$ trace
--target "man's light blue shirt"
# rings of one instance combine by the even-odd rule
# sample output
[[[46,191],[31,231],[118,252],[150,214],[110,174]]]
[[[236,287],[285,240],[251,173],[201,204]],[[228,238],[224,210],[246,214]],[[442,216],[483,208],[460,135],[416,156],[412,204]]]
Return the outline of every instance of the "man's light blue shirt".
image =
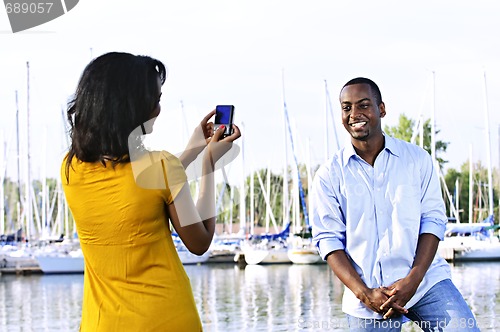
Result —
[[[313,237],[324,260],[329,253],[338,250],[344,250],[350,259],[353,266],[367,286],[371,288],[390,285],[408,274],[413,264],[419,235],[423,233],[430,233],[442,240],[447,220],[438,177],[429,154],[418,146],[385,135],[385,146],[376,159],[373,167],[358,156],[351,144],[341,149],[326,163],[317,172],[314,179],[311,197],[311,217]],[[450,277],[449,264],[437,254],[417,291],[405,307],[410,308],[436,283]],[[369,309],[346,287],[343,300],[343,311],[355,317],[379,319],[383,317]]]

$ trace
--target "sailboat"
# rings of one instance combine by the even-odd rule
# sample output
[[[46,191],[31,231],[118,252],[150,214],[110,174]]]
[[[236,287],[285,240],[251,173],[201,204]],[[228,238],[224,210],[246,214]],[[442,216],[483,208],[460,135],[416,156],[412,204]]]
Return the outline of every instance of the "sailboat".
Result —
[[[83,254],[78,241],[68,240],[64,240],[63,242],[50,244],[35,251],[34,255],[37,261],[41,271],[45,274],[59,274],[80,273],[84,273],[84,269],[85,267]]]
[[[288,250],[288,256],[292,263],[297,264],[313,264],[325,262],[321,258],[317,249],[312,240],[312,237],[310,229],[305,229],[302,233],[296,234],[292,237],[290,246]]]
[[[0,196],[1,203],[0,231],[6,241],[0,250],[0,270],[4,272],[13,270],[17,271],[30,270],[36,269],[38,265],[32,254],[32,248],[31,244],[33,228],[33,214],[37,212],[34,208],[34,200],[33,189],[31,185],[30,162],[30,102],[29,98],[30,84],[30,79],[29,62],[27,62],[27,103],[26,126],[26,152],[25,185],[24,200],[21,190],[21,170],[20,166],[21,162],[20,141],[20,116],[17,89],[15,94],[16,112],[17,159],[18,169],[17,175],[19,195],[18,219],[19,227],[18,229],[9,240],[9,235],[5,235],[5,225],[4,215],[5,211],[3,190],[6,176],[6,159],[8,147],[2,153],[0,165],[0,181],[1,189]],[[25,222],[23,226],[23,219]]]
[[[296,227],[299,231],[297,232],[291,237],[288,252],[289,259],[295,264],[307,264],[326,263],[322,259],[314,242],[312,237],[311,228],[308,222],[308,218],[305,218],[306,223],[305,227],[297,223]],[[325,160],[328,160],[329,156],[329,147],[330,141],[328,124],[333,123],[333,128],[336,146],[337,150],[340,148],[339,141],[335,125],[334,117],[331,104],[331,102],[326,79],[325,82],[325,97],[326,101],[325,112]],[[311,192],[312,186],[312,176],[310,166],[310,161],[307,164],[308,191]],[[293,197],[299,197],[300,192],[296,192]],[[295,186],[297,191],[298,186]],[[302,185],[299,181],[300,187]]]
[[[254,209],[253,185],[254,177],[252,171],[250,183],[250,190],[251,194],[250,201],[250,211],[251,209],[250,219],[251,233],[245,241],[241,242],[241,251],[247,264],[251,265],[262,264],[291,263],[287,254],[288,243],[287,243],[290,230],[290,224],[284,217],[284,222],[288,222],[282,231],[278,232],[278,227],[271,208],[270,199],[270,193],[269,186],[265,187],[258,171],[256,172],[265,202],[267,211],[266,216],[266,230],[265,234],[253,234],[254,216],[252,212]],[[269,221],[273,223],[276,233],[269,235]],[[268,180],[271,171],[268,168]]]
[[[448,223],[444,241],[440,241],[439,250],[440,255],[449,261],[485,261],[500,260],[500,242],[498,237],[494,235],[494,231],[498,229],[499,225],[494,225],[494,217],[491,215],[480,223]]]
[[[241,249],[244,255],[245,261],[248,265],[265,264],[290,263],[291,262],[288,256],[288,247],[287,240],[290,229],[290,224],[282,232],[275,234],[270,234],[254,235],[250,236],[249,240],[242,242]]]
[[[460,223],[458,209],[455,209],[455,222],[447,222],[444,241],[440,242],[438,249],[441,256],[449,261],[457,261],[500,260],[500,241],[498,236],[495,236],[495,232],[500,226],[494,224],[493,205],[493,188],[491,158],[491,148],[487,94],[486,85],[486,75],[484,72],[484,95],[485,119],[487,140],[488,192],[488,217],[479,223],[472,223],[472,188],[473,184],[472,171],[472,153],[471,148],[469,160],[471,176],[469,180],[469,223]],[[440,173],[442,177],[444,182],[444,176]]]
[[[252,265],[259,264],[282,263],[291,263],[290,257],[288,253],[290,237],[289,238],[291,223],[289,214],[288,193],[288,181],[287,177],[288,169],[288,156],[287,143],[289,138],[292,151],[294,155],[295,166],[293,169],[297,176],[298,182],[294,181],[297,185],[299,191],[305,217],[307,219],[307,213],[297,160],[294,147],[294,142],[288,114],[284,90],[284,77],[283,80],[283,106],[284,132],[285,160],[283,174],[283,195],[282,199],[283,205],[283,220],[284,228],[281,232],[274,234],[251,235],[249,239],[242,244],[242,251],[244,255],[246,263]],[[265,190],[261,179],[259,173],[257,173],[258,179],[264,193],[264,197],[268,211],[267,215],[271,218],[276,229],[276,223],[272,214],[269,198],[269,192]],[[297,204],[294,211],[295,218],[299,218],[299,213],[295,213],[300,208]],[[253,187],[253,174],[250,183]],[[253,220],[251,220],[251,227],[253,224]],[[251,216],[253,215],[251,206]],[[254,190],[251,190],[252,195]],[[251,205],[253,201],[251,198]]]
[[[297,181],[293,181],[293,205],[295,206],[294,213],[294,234],[289,237],[288,257],[293,264],[313,264],[321,262],[322,260],[312,237],[311,226],[309,225],[308,218],[304,218],[300,215],[299,202],[300,193],[299,189],[302,184]],[[306,168],[307,176],[307,185],[310,193],[311,192],[312,180],[312,176],[310,168],[310,162],[307,162]],[[295,180],[299,177],[294,176]]]

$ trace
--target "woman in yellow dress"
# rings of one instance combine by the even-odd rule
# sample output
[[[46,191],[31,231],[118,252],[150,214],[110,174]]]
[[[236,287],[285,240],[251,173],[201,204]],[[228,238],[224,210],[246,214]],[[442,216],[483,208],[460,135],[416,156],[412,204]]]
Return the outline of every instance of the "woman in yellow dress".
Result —
[[[80,331],[142,331],[201,331],[202,327],[193,296],[189,279],[181,263],[171,237],[170,223],[191,252],[201,255],[209,248],[215,228],[214,165],[232,146],[232,142],[240,136],[239,128],[233,125],[233,134],[223,138],[223,130],[213,131],[213,123],[209,121],[215,112],[210,112],[201,122],[191,139],[184,153],[178,158],[165,151],[149,152],[140,144],[141,134],[149,133],[160,110],[161,87],[165,81],[166,71],[163,63],[151,57],[112,52],[95,59],[85,68],[67,112],[70,125],[71,147],[61,166],[61,174],[65,195],[74,218],[85,261],[84,290]],[[186,180],[185,168],[204,150],[202,164],[203,174],[197,203],[193,202]]]

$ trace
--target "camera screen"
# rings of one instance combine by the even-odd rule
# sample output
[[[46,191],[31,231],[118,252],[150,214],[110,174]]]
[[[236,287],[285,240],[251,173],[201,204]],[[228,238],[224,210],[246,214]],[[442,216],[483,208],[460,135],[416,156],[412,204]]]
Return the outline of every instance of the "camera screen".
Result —
[[[231,115],[232,107],[231,105],[224,105],[222,106],[218,106],[216,107],[215,124],[229,124],[231,119]]]

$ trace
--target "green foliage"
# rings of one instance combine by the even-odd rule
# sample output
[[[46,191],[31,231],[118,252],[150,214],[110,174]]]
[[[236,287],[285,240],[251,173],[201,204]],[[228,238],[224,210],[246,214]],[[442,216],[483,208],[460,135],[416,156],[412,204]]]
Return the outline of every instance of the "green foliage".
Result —
[[[470,170],[469,161],[467,161],[461,166],[460,171],[453,169],[449,169],[445,176],[445,181],[450,192],[456,200],[456,188],[458,183],[459,210],[460,222],[469,222],[469,180]],[[472,222],[480,222],[488,216],[488,170],[479,161],[473,165],[473,186],[472,191],[473,197]],[[498,187],[493,187],[493,201],[498,202]],[[493,171],[493,184],[498,183],[498,171]],[[498,216],[498,206],[494,206],[494,216]],[[449,204],[447,200],[446,204],[449,209]]]
[[[267,172],[270,172],[270,181],[269,200],[272,213],[278,225],[283,225],[283,216],[282,212],[283,206],[283,176],[274,174],[269,170],[265,169],[260,169],[254,173],[253,180],[254,215],[256,226],[263,226],[265,225],[267,206],[265,199],[265,195],[267,188]],[[247,220],[250,220],[250,215],[251,185],[250,187],[251,176],[246,177],[246,200]],[[262,186],[260,185],[259,176],[262,181]],[[288,176],[289,184],[291,180],[289,175]]]
[[[18,183],[6,178],[4,182],[5,206],[4,219],[5,217],[5,234],[12,233],[21,228],[26,229],[25,225],[26,219],[23,213],[25,196],[25,185],[21,183],[20,188]],[[46,181],[46,205],[48,214],[46,223],[53,226],[58,217],[57,215],[58,211],[63,212],[63,207],[58,205],[64,202],[60,199],[61,192],[56,179],[49,177]],[[33,220],[37,219],[41,220],[42,211],[43,185],[41,181],[37,180],[32,180],[32,186],[34,195],[32,198],[35,202],[36,210],[32,208]],[[70,212],[68,223],[72,229],[73,223],[73,219]],[[72,232],[75,231],[71,229],[68,231]],[[70,237],[70,234],[65,235]],[[35,232],[33,235],[36,236]]]
[[[413,128],[415,127],[416,121],[409,118],[405,115],[401,114],[399,118],[399,122],[397,126],[390,127],[386,125],[384,128],[384,132],[391,136],[410,142],[413,134],[414,133]],[[430,118],[424,122],[423,129],[423,148],[429,153],[431,153],[431,127]],[[447,161],[441,158],[439,154],[447,152],[446,151],[449,143],[437,139],[435,146],[436,150],[436,158],[441,168]],[[436,136],[441,131],[437,130],[435,132]],[[417,143],[419,139],[417,136]]]
[[[18,207],[19,197],[19,192],[17,183],[13,182],[8,178],[6,178],[4,184],[4,198],[5,210],[4,214],[5,222],[5,226],[6,232],[12,232],[19,228],[17,224],[19,205]]]

